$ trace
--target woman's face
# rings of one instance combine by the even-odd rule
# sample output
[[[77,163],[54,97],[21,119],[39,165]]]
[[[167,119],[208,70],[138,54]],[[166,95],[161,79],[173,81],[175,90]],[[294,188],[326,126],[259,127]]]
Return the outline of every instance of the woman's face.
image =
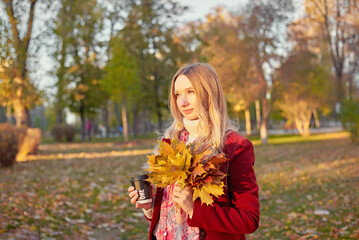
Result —
[[[180,75],[175,81],[174,89],[174,93],[176,97],[176,103],[178,108],[182,114],[185,118],[190,120],[194,120],[198,119],[198,114],[196,108],[196,100],[197,102],[195,91],[189,79],[184,75]]]

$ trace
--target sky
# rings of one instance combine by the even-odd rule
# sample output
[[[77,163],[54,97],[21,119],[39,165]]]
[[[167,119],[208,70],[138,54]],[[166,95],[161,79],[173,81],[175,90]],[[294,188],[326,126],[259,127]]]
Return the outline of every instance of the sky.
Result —
[[[206,15],[217,6],[219,5],[227,7],[231,7],[229,9],[235,9],[239,8],[240,5],[244,4],[248,1],[246,0],[182,0],[179,2],[183,5],[188,6],[190,7],[189,11],[188,11],[180,18],[183,23],[191,21],[201,19],[199,20],[204,20]]]

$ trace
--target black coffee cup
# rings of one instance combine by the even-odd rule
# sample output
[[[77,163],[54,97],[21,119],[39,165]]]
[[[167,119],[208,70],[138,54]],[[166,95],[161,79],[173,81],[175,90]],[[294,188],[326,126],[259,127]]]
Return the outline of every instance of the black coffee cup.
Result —
[[[139,176],[132,177],[130,181],[132,185],[138,192],[139,196],[137,200],[140,204],[143,204],[152,202],[152,187],[150,182],[146,180],[150,177],[147,175],[141,175]]]

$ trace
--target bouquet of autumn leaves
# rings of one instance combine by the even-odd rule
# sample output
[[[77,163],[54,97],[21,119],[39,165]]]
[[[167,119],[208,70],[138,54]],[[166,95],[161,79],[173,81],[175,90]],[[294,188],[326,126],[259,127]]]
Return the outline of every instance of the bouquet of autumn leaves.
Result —
[[[193,190],[193,200],[200,198],[202,204],[212,205],[213,201],[212,196],[217,197],[221,196],[224,192],[224,185],[222,179],[227,175],[219,170],[219,166],[223,163],[228,160],[223,153],[217,154],[213,153],[211,145],[201,145],[197,143],[193,143],[188,145],[176,138],[170,141],[170,143],[159,141],[158,154],[148,156],[149,169],[145,169],[149,171],[149,181],[159,187],[164,188],[167,186],[172,184],[178,180],[178,184],[183,188],[189,185]]]

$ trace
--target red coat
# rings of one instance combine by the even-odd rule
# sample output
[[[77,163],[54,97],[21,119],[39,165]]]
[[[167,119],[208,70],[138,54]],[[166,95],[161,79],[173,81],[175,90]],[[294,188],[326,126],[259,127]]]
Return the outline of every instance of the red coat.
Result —
[[[224,195],[215,200],[213,206],[202,205],[198,198],[194,203],[194,209],[192,219],[188,219],[188,226],[197,227],[200,229],[200,239],[213,240],[241,240],[246,239],[244,234],[252,233],[259,227],[259,212],[258,187],[253,167],[255,160],[252,142],[235,132],[230,132],[227,136],[223,151],[230,160],[221,166],[221,170],[228,173],[227,177],[224,181],[226,186]],[[159,188],[156,192],[153,215],[150,228],[149,239],[152,239],[153,231],[159,219],[163,189]]]

